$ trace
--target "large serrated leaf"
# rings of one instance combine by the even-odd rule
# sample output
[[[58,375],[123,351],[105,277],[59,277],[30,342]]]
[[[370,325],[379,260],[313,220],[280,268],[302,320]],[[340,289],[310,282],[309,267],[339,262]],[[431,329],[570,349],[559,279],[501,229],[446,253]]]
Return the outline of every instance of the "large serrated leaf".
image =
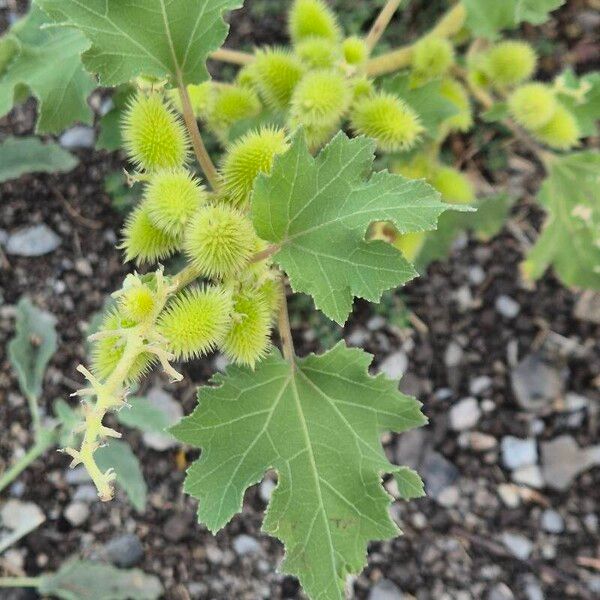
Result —
[[[576,118],[583,136],[592,136],[597,134],[600,120],[600,72],[592,72],[580,78],[570,69],[568,69],[557,78],[557,87],[561,103],[567,107]]]
[[[239,8],[244,0],[143,0],[84,0],[37,0],[41,7],[56,21],[65,26],[78,28],[90,41],[91,45],[83,54],[83,63],[90,72],[97,73],[103,85],[112,86],[127,83],[140,75],[170,80],[174,85],[180,81],[186,84],[199,83],[207,79],[206,61],[210,53],[220,47],[229,31],[222,17],[224,11]]]
[[[129,445],[123,441],[113,439],[105,446],[101,448],[94,454],[98,465],[103,472],[111,468],[115,470],[117,484],[124,490],[132,504],[139,511],[145,510],[147,495],[147,486],[143,476],[139,461]]]
[[[104,564],[81,560],[74,560],[64,564],[56,573],[40,577],[39,590],[40,594],[49,595],[65,600],[155,600],[161,597],[163,589],[157,577],[149,575],[137,569],[123,570]]]
[[[524,275],[534,280],[540,278],[549,267],[553,266],[558,276],[566,285],[585,288],[600,289],[600,152],[587,151],[558,157],[550,166],[549,174],[541,189],[538,199],[548,212],[548,216],[542,232],[523,265]]]
[[[23,99],[24,89],[36,97],[39,101],[37,131],[43,133],[58,133],[73,122],[92,123],[92,112],[87,102],[87,98],[96,85],[94,81],[82,66],[80,54],[89,43],[78,31],[67,31],[55,28],[45,28],[49,21],[46,15],[34,5],[28,16],[11,30],[12,48],[13,54],[10,61],[5,59],[6,63],[0,77],[0,116],[5,115],[12,107],[14,102]],[[9,49],[4,43],[5,52]]]
[[[385,172],[371,174],[375,146],[373,141],[363,137],[351,139],[341,131],[316,159],[311,156],[302,135],[297,135],[290,150],[276,159],[271,175],[260,177],[256,184],[252,202],[252,214],[255,227],[262,238],[282,246],[273,259],[288,273],[293,290],[312,295],[318,308],[338,323],[344,323],[352,309],[353,295],[377,302],[384,291],[402,284],[416,276],[416,272],[399,251],[384,242],[364,240],[369,224],[378,221],[392,221],[401,233],[416,232],[435,229],[438,216],[451,206],[441,203],[439,194],[424,182],[411,180]]]
[[[35,307],[28,298],[22,298],[17,305],[16,324],[16,335],[8,345],[8,355],[11,363],[16,370],[20,387],[23,394],[30,399],[37,399],[41,396],[43,381],[47,364],[57,349],[57,334],[55,328],[55,318],[50,314]]]
[[[528,22],[534,24],[540,24],[546,21],[550,13],[564,4],[565,0],[461,0],[467,10],[467,25],[475,35],[493,39],[497,38],[500,31],[504,29],[513,29],[523,22]]]
[[[9,137],[0,144],[0,182],[17,178],[26,173],[41,172],[49,173],[70,171],[78,164],[78,160],[71,154],[53,142],[42,143],[38,138],[32,137],[19,138]]]
[[[408,469],[395,466],[387,461],[379,439],[384,431],[402,432],[426,423],[417,400],[399,393],[397,383],[380,375],[373,377],[367,373],[372,356],[358,349],[348,349],[341,343],[326,354],[299,359],[296,365],[285,362],[276,351],[253,371],[231,366],[225,375],[217,375],[213,381],[218,387],[200,389],[199,404],[194,413],[171,430],[182,441],[202,448],[201,456],[188,471],[185,490],[199,500],[199,519],[213,531],[220,530],[241,508],[245,489],[261,480],[266,471],[273,468],[278,472],[278,482],[263,524],[264,531],[281,539],[287,548],[282,570],[298,577],[309,596],[323,600],[342,600],[346,575],[362,570],[369,540],[391,538],[399,533],[388,513],[390,498],[381,485],[382,473],[397,473],[400,492],[408,498],[422,494],[419,477]]]

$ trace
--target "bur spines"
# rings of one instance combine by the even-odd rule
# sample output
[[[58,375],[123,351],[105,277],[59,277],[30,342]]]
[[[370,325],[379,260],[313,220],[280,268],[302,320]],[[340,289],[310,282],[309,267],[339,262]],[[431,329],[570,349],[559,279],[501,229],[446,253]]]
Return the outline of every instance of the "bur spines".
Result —
[[[543,127],[533,130],[532,133],[538,140],[552,148],[560,150],[568,150],[578,145],[581,135],[581,131],[578,123],[574,115],[566,108],[562,104],[558,104],[556,109],[552,117]]]
[[[323,38],[313,37],[302,40],[295,48],[295,52],[302,62],[310,68],[317,69],[332,68],[339,60],[339,50],[335,43]]]
[[[475,191],[473,186],[469,179],[462,173],[458,170],[447,166],[439,166],[433,173],[430,178],[431,185],[439,191],[445,201],[454,204],[469,204],[475,200]]]
[[[340,28],[335,15],[327,5],[321,0],[295,0],[294,4],[289,14],[289,30],[290,36],[295,44],[307,38],[314,37],[323,38],[334,42],[340,40]]]
[[[149,94],[138,93],[129,104],[123,118],[122,129],[125,150],[137,168],[152,171],[160,169],[179,168],[185,163],[188,155],[188,139],[186,131],[177,114],[171,107],[166,104],[161,94],[156,91]]]
[[[369,48],[364,39],[357,36],[350,36],[343,41],[342,46],[342,50],[346,64],[356,67],[362,67],[367,61],[369,57]]]
[[[412,68],[417,78],[422,81],[426,81],[440,77],[446,74],[450,68],[454,63],[455,56],[453,46],[447,39],[435,36],[428,36],[421,39],[415,46],[412,53]]]
[[[256,78],[256,85],[266,104],[272,108],[282,110],[288,107],[294,90],[304,73],[304,68],[299,59],[286,50],[280,49],[265,49],[257,52],[253,66],[253,72]]]
[[[492,47],[486,52],[484,61],[486,73],[492,83],[498,86],[512,86],[517,85],[528,79],[534,74],[537,64],[537,56],[533,48],[525,42],[513,40],[506,40]]]
[[[518,123],[529,130],[534,130],[545,126],[553,117],[558,107],[558,105],[554,91],[544,84],[535,82],[523,85],[517,88],[509,97],[508,104],[512,115]]]

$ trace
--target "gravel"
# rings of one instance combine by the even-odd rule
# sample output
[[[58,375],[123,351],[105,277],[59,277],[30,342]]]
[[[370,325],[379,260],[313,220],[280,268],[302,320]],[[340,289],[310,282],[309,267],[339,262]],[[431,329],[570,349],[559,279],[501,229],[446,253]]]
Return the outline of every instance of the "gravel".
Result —
[[[240,556],[244,556],[253,554],[257,554],[261,552],[261,547],[259,542],[254,538],[246,534],[242,534],[234,538],[233,543],[233,548],[236,553]]]
[[[39,257],[54,251],[61,245],[61,239],[53,230],[43,224],[27,227],[9,235],[5,246],[7,254],[26,257]]]
[[[450,409],[449,418],[452,429],[456,431],[461,431],[474,428],[481,416],[481,412],[477,400],[474,398],[469,397],[461,400]]]
[[[538,457],[537,448],[535,439],[520,439],[513,436],[504,436],[501,441],[502,461],[505,467],[511,470],[526,466],[532,465],[537,463]]]
[[[403,600],[403,595],[400,589],[392,582],[383,578],[369,592],[368,600]]]
[[[398,380],[402,378],[408,366],[408,358],[404,352],[399,351],[388,356],[379,366],[379,371],[385,374],[389,379]]]
[[[144,548],[139,538],[133,534],[125,534],[111,539],[104,547],[104,552],[111,563],[120,568],[130,568],[140,563],[144,556]]]
[[[82,502],[73,502],[67,506],[64,512],[64,515],[66,519],[72,526],[77,527],[81,526],[82,524],[86,522],[90,514],[90,510],[88,505]]]
[[[509,551],[516,557],[522,560],[527,560],[532,553],[533,547],[532,541],[522,535],[509,532],[504,532],[501,537],[504,544]]]
[[[549,533],[555,534],[559,534],[563,532],[565,527],[564,519],[562,517],[557,511],[551,509],[547,509],[542,513],[541,520],[541,525],[544,530]]]

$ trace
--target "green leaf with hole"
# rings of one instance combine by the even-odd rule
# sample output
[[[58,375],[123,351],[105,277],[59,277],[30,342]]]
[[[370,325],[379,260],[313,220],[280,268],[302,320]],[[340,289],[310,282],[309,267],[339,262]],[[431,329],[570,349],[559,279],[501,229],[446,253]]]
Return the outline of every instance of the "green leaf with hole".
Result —
[[[397,474],[400,493],[407,498],[422,495],[422,486],[417,475],[409,470],[390,463],[383,451],[380,438],[384,431],[403,432],[426,423],[418,402],[398,391],[398,382],[387,379],[384,375],[370,376],[368,370],[372,357],[360,349],[348,349],[342,342],[322,356],[311,355],[292,365],[275,352],[253,370],[230,366],[225,374],[213,378],[214,387],[200,388],[198,408],[171,431],[180,441],[202,448],[202,454],[189,470],[185,485],[186,491],[199,500],[198,518],[216,533],[241,509],[246,488],[260,481],[269,468],[278,471],[278,483],[265,516],[262,530],[282,540],[287,551],[281,569],[298,577],[308,595],[321,600],[343,600],[346,576],[359,572],[365,565],[367,546],[371,540],[390,539],[400,532],[389,516],[390,498],[381,485],[383,473]]]
[[[78,159],[54,142],[43,142],[35,137],[25,137],[21,138],[9,137],[0,143],[0,182],[15,179],[26,173],[44,172],[48,173],[67,172],[78,166]]]
[[[63,565],[56,573],[41,576],[38,580],[38,590],[41,594],[55,597],[65,600],[156,600],[162,596],[163,589],[158,578],[136,569],[122,570],[109,565],[83,560],[71,560]]]
[[[142,511],[146,508],[147,494],[147,486],[138,459],[131,449],[128,443],[120,440],[112,439],[106,446],[102,447],[96,451],[95,456],[98,465],[103,472],[111,468],[115,470],[117,484],[124,490],[132,504],[138,511]]]
[[[22,298],[17,305],[16,322],[16,335],[8,345],[8,357],[17,374],[21,391],[26,397],[37,399],[41,397],[43,381],[47,365],[57,349],[57,335],[55,327],[56,321],[52,315],[34,306],[28,298]]]
[[[556,157],[549,167],[549,174],[542,186],[538,199],[547,211],[548,215],[540,236],[522,265],[522,269],[526,277],[533,280],[539,279],[549,267],[553,267],[556,273],[565,285],[584,288],[600,289],[600,152],[587,151]]]
[[[143,0],[85,0],[38,0],[38,4],[57,22],[70,28],[76,28],[86,36],[90,43],[82,56],[83,63],[90,72],[98,74],[102,85],[111,86],[127,83],[140,76],[168,79],[175,85],[180,81],[185,84],[199,83],[209,78],[205,63],[209,54],[221,46],[228,32],[228,27],[222,18],[223,12],[239,8],[243,0]]]
[[[35,4],[28,16],[13,27],[9,34],[12,46],[3,45],[0,54],[0,63],[5,62],[3,72],[0,68],[0,117],[9,112],[15,103],[23,100],[30,95],[35,96],[39,103],[37,129],[41,133],[57,133],[76,121],[92,123],[92,112],[87,102],[88,96],[97,85],[81,64],[81,53],[88,45],[87,40],[77,31],[59,29],[55,27],[44,27],[51,21]],[[8,52],[12,52],[10,59],[5,58]]]
[[[341,132],[316,158],[311,156],[302,135],[297,135],[290,150],[277,158],[270,176],[261,176],[256,183],[252,203],[253,221],[260,237],[281,247],[273,258],[286,272],[295,291],[311,294],[318,308],[334,321],[344,324],[351,310],[354,295],[376,303],[384,291],[399,286],[417,275],[413,267],[393,246],[381,241],[366,241],[365,236],[370,225],[377,221],[391,221],[402,233],[434,230],[439,216],[451,206],[441,203],[439,194],[428,184],[385,172],[372,173],[375,146],[373,141],[363,137],[351,139]]]

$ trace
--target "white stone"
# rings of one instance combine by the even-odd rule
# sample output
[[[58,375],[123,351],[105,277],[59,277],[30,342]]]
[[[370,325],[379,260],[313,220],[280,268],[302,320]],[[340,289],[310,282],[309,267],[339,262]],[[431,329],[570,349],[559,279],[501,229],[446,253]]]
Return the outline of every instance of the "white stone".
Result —
[[[389,379],[398,380],[402,378],[408,366],[408,360],[406,356],[403,352],[399,351],[388,356],[379,366],[379,371],[385,374]]]
[[[64,512],[64,515],[66,519],[72,526],[77,527],[81,526],[88,519],[90,514],[90,510],[87,504],[80,502],[73,502],[67,506]]]
[[[453,430],[457,431],[461,431],[473,428],[478,422],[481,416],[481,411],[476,399],[469,397],[461,400],[451,407],[449,415],[450,423]]]
[[[511,436],[505,436],[501,442],[502,456],[503,464],[509,469],[513,470],[525,466],[536,464],[538,459],[538,453],[535,439],[530,438],[526,439],[522,439]]]

